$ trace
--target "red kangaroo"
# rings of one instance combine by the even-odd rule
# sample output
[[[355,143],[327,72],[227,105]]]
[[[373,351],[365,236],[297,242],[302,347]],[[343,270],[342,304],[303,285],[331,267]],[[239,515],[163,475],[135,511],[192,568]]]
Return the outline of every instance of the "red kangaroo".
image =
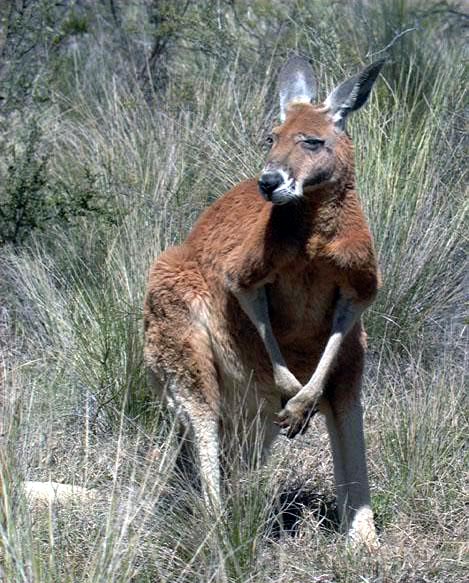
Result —
[[[212,507],[220,507],[220,465],[224,459],[220,452],[236,430],[236,419],[245,419],[243,438],[251,447],[260,442],[265,452],[282,427],[290,438],[304,429],[314,412],[325,414],[332,450],[340,520],[352,540],[372,544],[376,541],[367,474],[360,393],[366,340],[360,314],[374,301],[379,285],[379,274],[372,238],[355,189],[354,154],[351,139],[344,129],[347,116],[365,103],[384,61],[375,62],[337,87],[322,104],[314,105],[316,82],[308,62],[295,56],[284,65],[279,80],[281,126],[272,129],[270,154],[259,178],[241,182],[203,212],[184,243],[163,252],[152,266],[145,303],[145,357],[157,389],[175,412],[196,451],[205,498]]]

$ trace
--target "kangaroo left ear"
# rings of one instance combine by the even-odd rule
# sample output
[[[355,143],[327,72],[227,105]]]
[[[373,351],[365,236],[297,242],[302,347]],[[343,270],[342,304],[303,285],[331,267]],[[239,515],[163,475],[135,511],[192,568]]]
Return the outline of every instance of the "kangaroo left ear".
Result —
[[[380,71],[385,62],[385,59],[381,59],[369,65],[359,73],[341,84],[333,90],[324,103],[325,108],[330,112],[336,125],[343,130],[345,126],[345,121],[349,113],[357,110],[365,104]]]
[[[278,87],[280,100],[280,119],[282,123],[285,121],[288,105],[294,103],[310,103],[315,99],[316,93],[316,79],[312,68],[306,60],[298,56],[292,56],[283,66],[279,75]]]

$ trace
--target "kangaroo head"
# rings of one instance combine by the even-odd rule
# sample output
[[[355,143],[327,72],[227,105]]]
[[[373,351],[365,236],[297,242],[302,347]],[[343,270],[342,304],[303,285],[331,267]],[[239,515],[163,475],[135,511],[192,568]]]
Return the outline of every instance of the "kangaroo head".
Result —
[[[320,187],[348,179],[353,168],[353,151],[351,141],[345,131],[345,122],[348,114],[360,108],[366,101],[384,61],[380,60],[368,66],[359,73],[336,87],[323,103],[316,105],[311,104],[316,96],[316,84],[313,72],[308,62],[298,56],[289,59],[280,72],[279,83],[281,125],[273,129],[269,139],[271,149],[266,163],[259,179],[259,190],[263,196],[274,204],[281,205],[297,200]]]

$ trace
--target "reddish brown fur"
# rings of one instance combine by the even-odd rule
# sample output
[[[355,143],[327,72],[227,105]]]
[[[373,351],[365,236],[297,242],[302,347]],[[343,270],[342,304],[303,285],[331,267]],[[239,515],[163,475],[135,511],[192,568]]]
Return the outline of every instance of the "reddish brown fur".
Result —
[[[313,74],[305,60],[293,56],[280,72],[279,92],[283,124],[273,130],[273,146],[260,180],[246,180],[224,195],[201,215],[184,244],[164,251],[151,270],[145,304],[145,358],[159,389],[194,438],[206,500],[220,507],[219,455],[234,432],[251,448],[260,440],[264,451],[278,432],[275,419],[293,436],[300,431],[312,412],[319,410],[325,414],[332,447],[339,513],[343,524],[348,525],[351,539],[373,544],[376,540],[369,494],[360,399],[360,389],[366,338],[360,319],[363,309],[373,301],[379,285],[379,275],[371,236],[356,193],[352,142],[344,130],[346,116],[363,105],[384,62],[373,63],[334,90],[320,109],[308,103],[314,94]],[[262,431],[248,429],[254,420]],[[280,414],[281,402],[286,396],[288,400]]]
[[[233,395],[249,391],[243,414],[252,419],[259,414],[265,430],[265,446],[269,445],[278,430],[273,421],[281,406],[281,395],[274,382],[272,365],[264,344],[251,321],[241,308],[235,293],[266,285],[273,331],[289,369],[304,386],[314,372],[331,333],[333,315],[339,294],[365,307],[373,301],[379,285],[379,277],[372,239],[355,190],[353,147],[348,135],[337,130],[327,113],[306,103],[289,106],[286,122],[274,131],[276,138],[268,161],[288,167],[294,177],[305,181],[302,199],[283,206],[275,206],[260,197],[256,178],[242,182],[205,210],[183,244],[169,249],[160,256],[151,269],[145,304],[145,358],[160,390],[167,389],[167,395],[186,425],[199,426],[198,441],[210,419],[218,420],[220,433],[224,431],[224,418],[233,419],[242,413],[233,407]],[[338,430],[336,480],[341,480],[341,463],[345,472],[353,472],[352,443],[362,440],[359,398],[365,346],[365,333],[359,320],[344,339],[319,406],[332,420],[331,436]],[[327,141],[320,153],[308,154],[295,137],[301,132],[322,138]],[[363,504],[369,504],[363,446],[358,444],[361,485],[356,488],[364,488]],[[354,425],[357,437],[348,437],[344,428],[349,415],[358,415]],[[344,506],[354,487],[338,484],[342,489],[341,502]],[[372,515],[366,513],[364,532],[373,532]],[[318,185],[313,184],[319,175],[327,178]]]
[[[278,139],[275,159],[290,155],[290,165],[301,167],[302,151],[291,157],[291,135],[298,131],[313,133],[334,142],[336,156],[333,182],[323,187],[311,187],[299,204],[275,207],[260,196],[256,179],[245,181],[220,198],[200,216],[184,245],[168,250],[160,256],[151,271],[145,307],[145,322],[147,338],[146,353],[150,368],[178,371],[182,352],[189,364],[183,375],[194,375],[194,388],[201,383],[194,371],[200,368],[203,377],[209,369],[214,380],[217,370],[225,368],[210,349],[210,343],[225,338],[239,358],[240,367],[254,374],[254,380],[271,383],[271,366],[262,343],[251,323],[238,306],[232,291],[268,282],[273,328],[289,368],[304,383],[313,373],[330,331],[333,305],[339,287],[357,301],[368,304],[373,300],[378,286],[378,272],[371,236],[354,188],[353,147],[346,134],[338,135],[324,113],[320,114],[310,105],[296,105],[282,128],[276,128]],[[342,350],[341,367],[351,372],[357,365],[356,352],[361,350],[362,328],[358,325]],[[219,329],[209,340],[210,331],[196,331],[194,312],[204,306]],[[219,410],[218,391],[208,383],[201,391],[213,410]],[[197,349],[197,357],[205,361],[197,364],[190,354],[190,345],[198,346],[200,342],[208,346],[207,354]]]

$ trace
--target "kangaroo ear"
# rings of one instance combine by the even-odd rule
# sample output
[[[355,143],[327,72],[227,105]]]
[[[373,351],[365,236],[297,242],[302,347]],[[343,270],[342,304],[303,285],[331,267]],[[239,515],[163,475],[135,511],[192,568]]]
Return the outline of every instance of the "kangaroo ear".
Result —
[[[317,85],[312,68],[306,60],[297,56],[288,59],[281,69],[279,76],[278,87],[280,99],[280,119],[282,123],[286,119],[286,110],[289,104],[294,103],[309,103],[316,97]]]
[[[365,104],[373,86],[382,67],[386,59],[381,59],[369,65],[359,73],[336,87],[328,97],[325,102],[325,106],[330,112],[336,125],[342,129],[345,127],[345,120],[349,113],[357,110]]]

